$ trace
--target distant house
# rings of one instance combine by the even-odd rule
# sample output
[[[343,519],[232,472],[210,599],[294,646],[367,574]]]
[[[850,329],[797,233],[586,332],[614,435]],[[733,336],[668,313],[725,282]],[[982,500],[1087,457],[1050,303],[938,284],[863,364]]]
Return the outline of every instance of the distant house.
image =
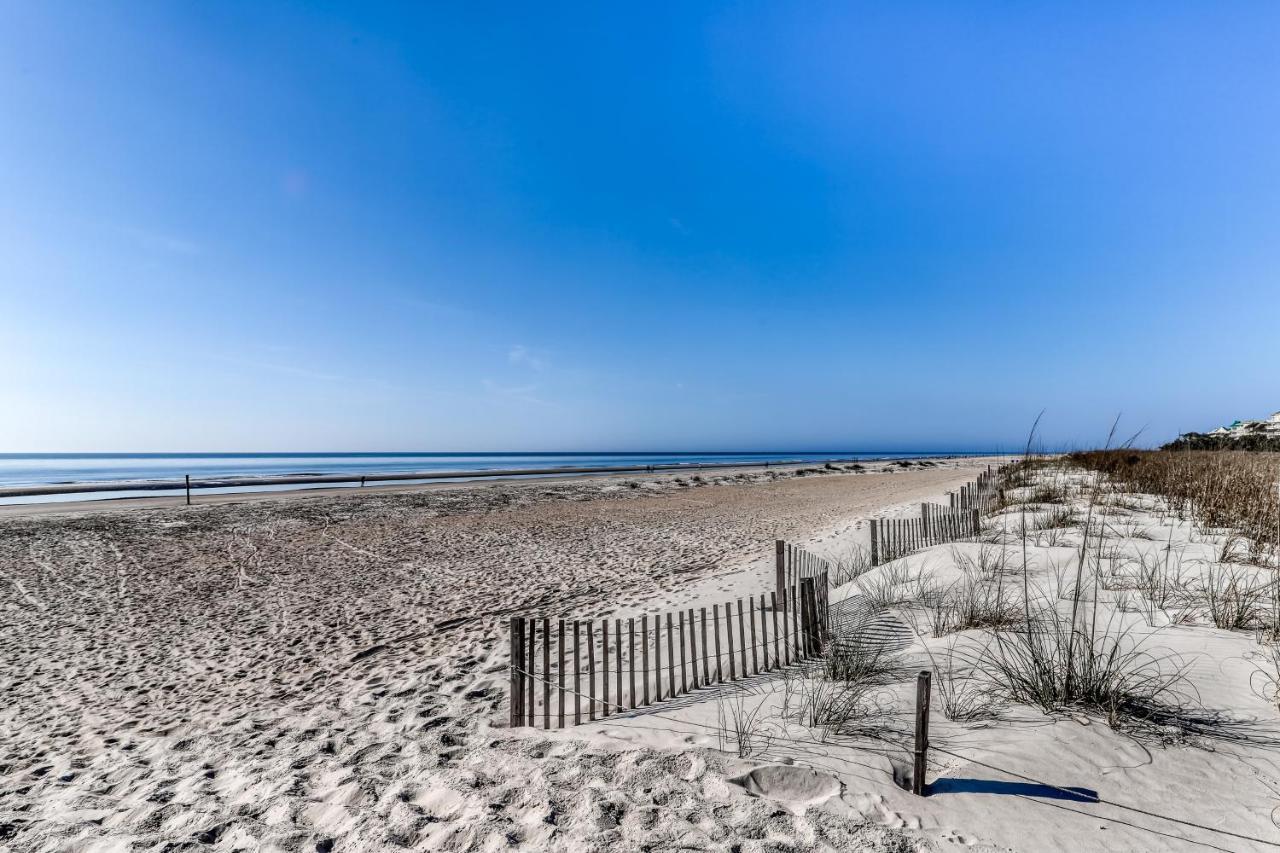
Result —
[[[1186,433],[1164,447],[1175,449],[1210,449],[1263,450],[1280,451],[1280,411],[1277,411],[1264,420],[1238,419],[1226,426],[1219,427],[1207,433]]]

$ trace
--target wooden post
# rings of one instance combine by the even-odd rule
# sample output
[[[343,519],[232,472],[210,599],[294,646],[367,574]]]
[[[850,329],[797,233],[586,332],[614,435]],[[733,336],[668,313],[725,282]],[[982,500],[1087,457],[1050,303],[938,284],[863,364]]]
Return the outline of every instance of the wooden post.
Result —
[[[728,661],[729,665],[730,681],[733,681],[737,679],[734,651],[733,624],[733,619],[732,602],[726,602],[725,609],[727,641],[728,647]]]
[[[596,717],[596,692],[594,634],[594,620],[588,620],[587,625],[587,633],[588,697],[588,719],[593,722]]]
[[[602,660],[603,664],[602,681],[602,716],[607,717],[610,713],[609,672],[609,636],[607,619],[602,619]]]
[[[721,659],[720,635],[719,630],[719,606],[714,604],[712,608],[713,618],[713,631],[715,642],[716,668],[716,673],[717,683],[724,683]]]
[[[510,624],[510,727],[520,727],[523,723],[522,717],[524,706],[523,687],[525,683],[521,669],[524,658],[524,621],[522,617],[511,617]]]
[[[624,711],[623,672],[623,653],[621,625],[621,619],[615,619],[615,637],[616,649],[615,653],[616,671],[616,704],[619,712]]]
[[[971,521],[972,527],[972,535],[975,537],[979,536],[981,531],[980,520],[980,510],[975,507],[972,511],[972,517]]]
[[[786,544],[783,540],[779,539],[775,541],[775,566],[776,588],[780,596],[784,596],[785,585],[786,581],[785,575],[786,565],[785,554]]]
[[[543,695],[544,729],[551,729],[551,677],[550,654],[550,622],[549,617],[543,617],[542,623],[543,645]]]
[[[752,670],[753,674],[758,674],[760,671],[757,647],[756,614],[755,602],[748,598],[750,613],[750,626],[751,648]],[[761,614],[763,617],[763,595],[761,601]]]
[[[877,520],[869,519],[870,539],[870,562],[873,567],[879,565],[879,541]]]
[[[191,497],[190,474],[185,475],[186,501],[186,505],[191,506]]]
[[[566,671],[565,620],[561,619],[558,622],[558,657],[557,676],[558,698],[558,728],[565,728],[565,683]]]
[[[822,636],[819,618],[817,584],[819,580],[815,577],[808,579],[806,594],[807,602],[810,613],[810,641],[811,655],[816,657],[821,655],[822,647]]]
[[[681,678],[681,694],[687,693],[689,688],[687,678],[686,661],[685,614],[683,610],[682,610],[679,615],[680,662]]]
[[[789,608],[781,605],[778,601],[774,601],[775,608],[781,608],[783,622],[781,635],[783,654],[782,662],[788,666],[791,662],[791,647],[789,617]],[[777,633],[775,624],[775,635]]]
[[[810,596],[812,589],[812,580],[802,578],[799,593],[801,635],[803,653],[804,657],[812,657],[814,653],[812,638],[813,628],[810,604]]]
[[[796,660],[804,660],[804,626],[800,619],[800,589],[793,587],[786,591],[791,594],[791,627],[795,631],[796,645]]]
[[[778,609],[776,598],[776,592],[770,595],[770,599],[772,618],[772,624],[774,636],[774,667],[779,668],[783,665],[782,660],[779,654]],[[766,649],[766,661],[768,642],[766,637],[765,645]]]
[[[642,704],[647,707],[650,703],[649,682],[648,683],[649,667],[648,619],[647,614],[641,616],[641,638],[642,660],[642,695],[643,699]]]
[[[700,683],[698,673],[698,646],[696,630],[696,623],[695,612],[693,608],[689,608],[688,613],[689,617],[688,621],[689,629],[690,655],[690,666],[692,677],[690,684],[691,689],[697,689]]]
[[[669,611],[666,615],[667,631],[668,657],[668,670],[669,676],[668,681],[669,689],[668,698],[676,696],[675,678],[675,665],[673,637],[673,620],[672,615]],[[683,658],[681,662],[683,665]]]
[[[634,710],[637,706],[636,700],[637,694],[635,677],[636,673],[635,658],[635,622],[634,618],[629,618],[629,660],[630,690],[629,707]]]
[[[662,647],[661,614],[655,614],[654,635],[654,658],[655,702],[659,702],[663,699],[662,688],[662,660],[661,651]]]
[[[536,682],[535,678],[536,664],[536,653],[535,632],[536,620],[531,618],[528,626],[527,649],[527,668],[526,672],[527,682],[527,725],[532,726],[536,725]]]
[[[747,654],[744,609],[742,599],[738,599],[737,603],[738,611],[738,618],[740,654],[741,672],[744,678],[748,676],[747,663]]]
[[[931,671],[923,670],[918,674],[917,683],[914,764],[912,780],[912,792],[917,795],[925,796],[926,782]]]
[[[762,639],[760,639],[760,657],[764,657],[764,671],[769,672],[769,624],[768,617],[764,615],[766,608],[765,609],[764,593],[760,593],[760,635],[762,635]]]
[[[573,685],[574,699],[574,725],[580,725],[582,721],[581,708],[581,695],[580,642],[580,621],[575,619],[573,623],[573,657],[574,679]]]
[[[707,628],[706,609],[704,606],[701,610],[701,631],[702,653],[702,684],[706,685],[711,682],[707,659],[709,648],[707,642]]]

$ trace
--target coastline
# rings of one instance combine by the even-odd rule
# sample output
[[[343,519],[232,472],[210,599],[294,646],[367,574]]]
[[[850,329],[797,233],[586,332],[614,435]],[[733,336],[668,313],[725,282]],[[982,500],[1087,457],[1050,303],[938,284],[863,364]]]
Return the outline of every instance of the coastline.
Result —
[[[705,468],[692,467],[675,470],[590,473],[585,471],[545,475],[527,473],[503,475],[472,475],[426,482],[370,482],[366,485],[340,485],[249,490],[204,490],[192,493],[192,506],[309,498],[357,497],[364,494],[391,494],[508,486],[524,483],[558,484],[580,480],[598,481],[643,479],[661,482],[683,477],[701,476],[711,478],[737,477],[744,474],[772,471],[787,477],[802,469],[823,469],[823,463],[796,462],[765,465],[761,463],[725,465]],[[78,514],[101,511],[168,508],[186,506],[185,494],[150,494],[143,492],[108,498],[91,498],[20,503],[0,503],[0,517]],[[873,473],[888,470],[909,470],[921,468],[919,463],[927,462],[925,469],[937,466],[980,466],[1008,459],[1007,455],[968,456],[942,455],[894,459],[840,462],[840,466],[860,466],[862,470],[847,473]],[[902,461],[913,463],[904,468]]]

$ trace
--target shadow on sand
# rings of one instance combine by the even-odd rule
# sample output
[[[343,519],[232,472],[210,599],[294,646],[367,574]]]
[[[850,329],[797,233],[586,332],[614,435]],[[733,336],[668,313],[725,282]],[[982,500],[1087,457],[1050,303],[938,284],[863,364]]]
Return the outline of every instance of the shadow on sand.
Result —
[[[928,795],[956,793],[997,794],[1033,797],[1084,803],[1098,803],[1098,796],[1095,790],[1079,787],[1057,787],[1035,783],[959,778],[941,778],[928,785]]]

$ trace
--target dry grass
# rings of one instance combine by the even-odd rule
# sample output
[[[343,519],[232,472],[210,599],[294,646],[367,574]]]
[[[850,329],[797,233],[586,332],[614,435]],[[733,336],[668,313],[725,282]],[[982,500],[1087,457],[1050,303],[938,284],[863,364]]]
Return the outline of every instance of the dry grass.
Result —
[[[1205,530],[1235,530],[1243,540],[1244,554],[1239,554],[1229,535],[1223,556],[1229,559],[1245,558],[1256,562],[1269,556],[1273,563],[1280,562],[1280,453],[1229,451],[1143,451],[1117,450],[1073,454],[1071,460],[1086,468],[1106,474],[1111,482],[1131,493],[1146,493],[1162,497],[1171,510],[1183,518],[1195,519]]]

